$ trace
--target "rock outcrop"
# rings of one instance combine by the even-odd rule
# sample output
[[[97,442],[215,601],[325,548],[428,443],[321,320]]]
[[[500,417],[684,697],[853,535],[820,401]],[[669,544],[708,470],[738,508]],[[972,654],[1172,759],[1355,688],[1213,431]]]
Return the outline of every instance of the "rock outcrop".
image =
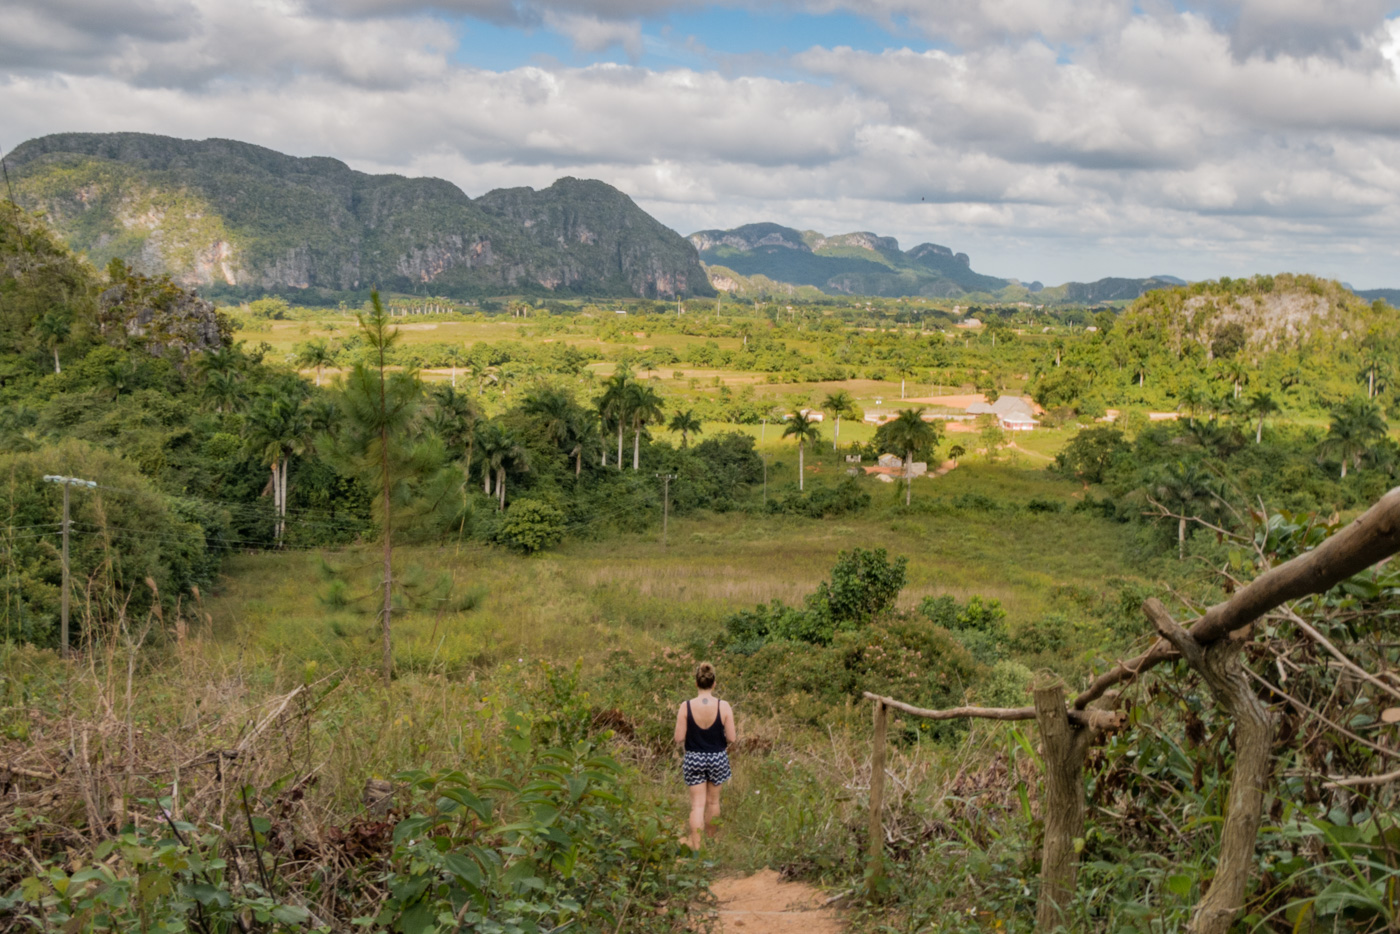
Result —
[[[661,297],[714,294],[693,246],[645,213],[623,193],[601,182],[566,178],[540,191],[524,188],[495,191],[474,200],[446,180],[360,173],[331,158],[297,158],[233,140],[188,141],[145,134],[59,134],[29,141],[6,156],[20,202],[43,212],[73,247],[100,265],[119,257],[145,275],[169,274],[176,282],[219,296],[303,290],[327,297],[376,287],[458,297],[512,292]]]

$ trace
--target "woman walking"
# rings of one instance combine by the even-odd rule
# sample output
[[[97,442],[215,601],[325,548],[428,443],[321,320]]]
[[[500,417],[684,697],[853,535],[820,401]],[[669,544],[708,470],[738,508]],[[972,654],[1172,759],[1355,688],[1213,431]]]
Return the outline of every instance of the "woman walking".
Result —
[[[698,695],[678,708],[675,732],[675,742],[684,746],[682,772],[690,797],[689,836],[688,843],[693,851],[699,851],[704,830],[718,819],[720,812],[720,787],[731,776],[727,747],[738,738],[731,704],[712,696],[717,674],[712,664],[703,661],[694,671]]]

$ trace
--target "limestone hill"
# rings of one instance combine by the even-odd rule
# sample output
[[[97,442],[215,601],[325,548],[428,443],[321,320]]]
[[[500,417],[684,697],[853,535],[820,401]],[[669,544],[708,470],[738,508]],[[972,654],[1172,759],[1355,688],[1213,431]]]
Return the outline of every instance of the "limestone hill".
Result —
[[[136,133],[94,134],[56,134],[24,143],[6,157],[21,204],[42,211],[73,247],[100,265],[117,256],[144,273],[169,273],[177,282],[215,293],[302,292],[307,300],[379,288],[458,297],[516,292],[655,297],[714,294],[692,246],[637,207],[628,196],[602,182],[565,178],[540,191],[524,188],[494,191],[474,200],[445,180],[361,173],[332,158],[297,158],[246,143],[219,139],[193,141]]]

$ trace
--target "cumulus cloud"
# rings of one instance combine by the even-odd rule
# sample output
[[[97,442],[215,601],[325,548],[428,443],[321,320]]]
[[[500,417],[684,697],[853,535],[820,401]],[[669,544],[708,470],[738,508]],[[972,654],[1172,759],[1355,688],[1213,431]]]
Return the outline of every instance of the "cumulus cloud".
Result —
[[[1169,272],[1193,276],[1293,267],[1343,276],[1361,284],[1393,284],[1400,220],[1400,20],[1385,20],[1369,0],[1344,0],[1339,39],[1289,45],[1313,20],[1302,0],[1224,2],[1190,11],[1110,0],[992,0],[979,4],[877,0],[863,9],[953,41],[937,49],[865,51],[829,44],[746,67],[644,68],[645,23],[680,6],[671,0],[578,0],[545,4],[514,0],[353,0],[352,6],[320,0],[130,0],[125,18],[97,0],[13,0],[0,8],[0,121],[20,138],[65,130],[142,130],[186,137],[231,136],[300,155],[334,155],[361,169],[445,176],[474,196],[497,186],[546,185],[563,174],[603,178],[682,232],[767,219],[833,233],[863,228],[897,236],[906,247],[928,239],[968,251],[979,270],[1046,281]],[[632,62],[573,67],[538,62],[495,72],[458,63],[455,27],[443,12],[552,30],[586,53],[621,49]],[[818,11],[842,9],[844,0],[773,0]]]

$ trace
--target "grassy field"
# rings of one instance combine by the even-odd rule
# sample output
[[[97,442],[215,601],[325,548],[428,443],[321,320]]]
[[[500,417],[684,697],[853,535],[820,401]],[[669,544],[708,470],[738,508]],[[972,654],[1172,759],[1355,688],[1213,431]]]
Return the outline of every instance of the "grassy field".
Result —
[[[1099,591],[1113,578],[1151,580],[1178,572],[1169,564],[1136,562],[1132,527],[1074,513],[998,515],[960,509],[932,515],[902,510],[902,485],[867,481],[876,497],[870,514],[854,518],[823,520],[731,514],[672,519],[664,549],[659,527],[639,536],[570,541],[552,552],[529,558],[474,544],[399,549],[400,574],[415,567],[432,576],[448,575],[458,596],[472,594],[470,610],[408,609],[395,622],[396,658],[408,670],[458,672],[516,658],[595,662],[618,647],[657,649],[713,636],[724,615],[775,599],[796,604],[827,575],[839,552],[855,547],[879,547],[909,558],[909,579],[899,604],[909,610],[925,597],[948,593],[963,601],[975,594],[1001,601],[1011,622],[1032,622],[1049,611],[1066,609],[1064,592]],[[320,554],[286,553],[231,557],[220,587],[208,602],[216,638],[294,662],[317,660],[342,665],[374,664],[377,627],[370,614],[326,607]],[[940,478],[917,480],[916,502],[940,504],[972,491],[1011,504],[1034,498],[1071,500],[1078,490],[1029,466],[973,463]],[[351,549],[325,557],[372,610],[377,554],[372,550]],[[773,471],[772,496],[788,485],[797,465],[785,460]]]

